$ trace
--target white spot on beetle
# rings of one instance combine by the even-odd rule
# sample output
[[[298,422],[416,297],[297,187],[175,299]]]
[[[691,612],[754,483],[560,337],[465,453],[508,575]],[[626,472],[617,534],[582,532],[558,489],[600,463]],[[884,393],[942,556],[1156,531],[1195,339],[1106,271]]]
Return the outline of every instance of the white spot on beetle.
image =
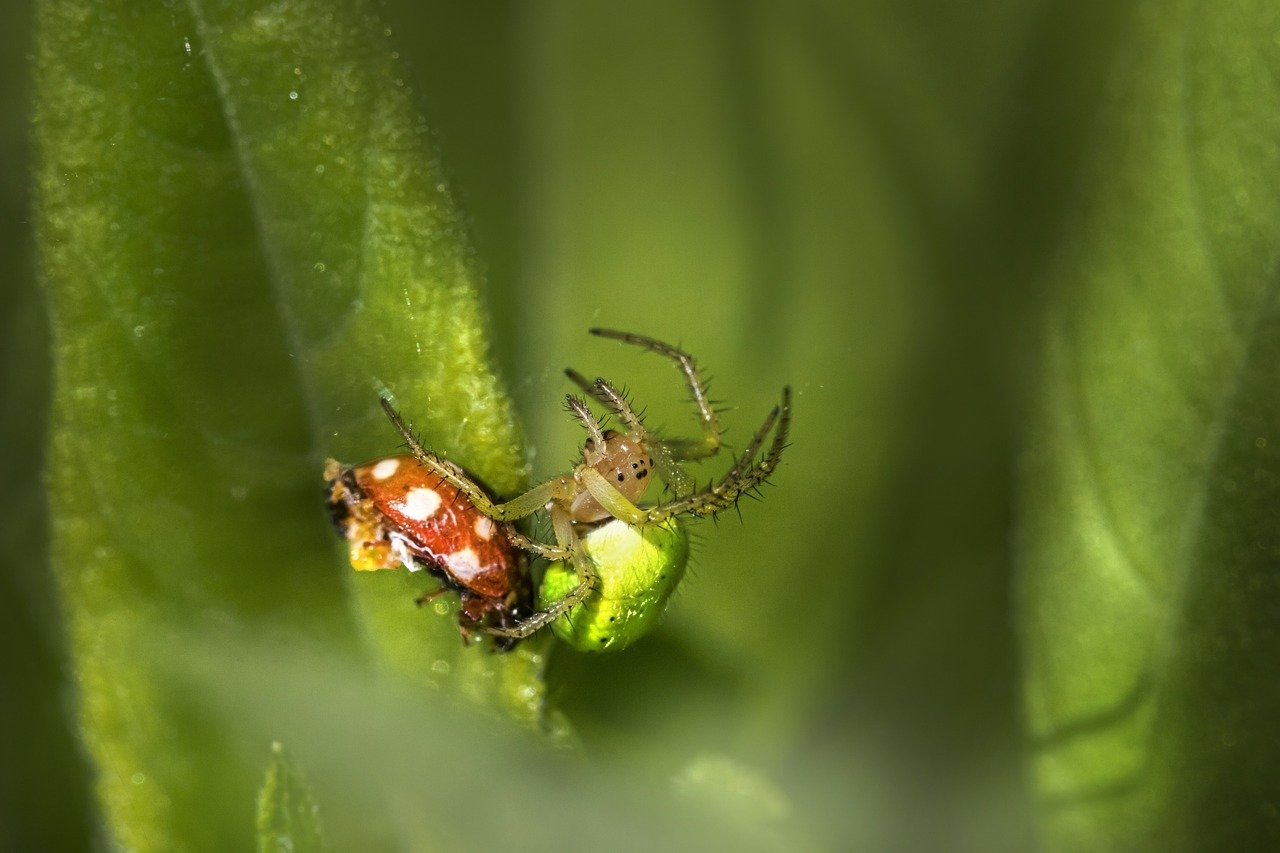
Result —
[[[395,458],[388,458],[380,461],[374,465],[371,473],[373,478],[380,481],[388,479],[395,474],[398,469],[400,464],[400,460]]]
[[[400,560],[401,564],[411,572],[418,572],[424,567],[415,560],[408,544],[400,535],[392,533],[389,538],[392,553],[396,558]]]
[[[482,567],[475,551],[469,547],[445,556],[443,561],[453,575],[461,580],[469,580],[480,573]]]
[[[473,526],[474,532],[481,540],[488,541],[491,539],[494,529],[494,524],[492,520],[485,516],[481,516],[475,522]]]
[[[406,496],[401,505],[401,510],[405,516],[414,521],[426,521],[434,515],[442,504],[442,497],[435,491],[426,487],[414,487]]]

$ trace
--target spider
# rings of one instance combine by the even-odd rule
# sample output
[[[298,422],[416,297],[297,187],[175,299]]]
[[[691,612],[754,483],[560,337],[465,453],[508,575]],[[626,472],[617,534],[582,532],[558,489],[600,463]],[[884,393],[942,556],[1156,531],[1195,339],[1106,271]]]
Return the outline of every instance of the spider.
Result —
[[[692,356],[679,348],[642,335],[606,329],[591,329],[590,334],[627,343],[672,358],[682,373],[698,412],[702,433],[699,438],[661,440],[648,431],[633,408],[612,383],[601,377],[592,382],[570,368],[564,372],[589,397],[605,407],[618,419],[620,429],[604,429],[582,396],[566,395],[566,405],[588,433],[580,462],[571,473],[551,478],[509,501],[497,502],[459,467],[424,449],[386,396],[381,399],[382,407],[418,461],[466,496],[481,514],[505,524],[547,510],[557,544],[544,544],[507,528],[513,545],[558,563],[549,570],[539,595],[541,610],[512,624],[484,625],[481,630],[505,638],[524,638],[552,623],[576,645],[598,649],[626,643],[644,631],[680,578],[687,556],[687,535],[678,522],[681,516],[710,517],[737,504],[739,499],[765,482],[776,467],[787,444],[791,413],[790,387],[783,387],[781,399],[724,476],[698,491],[679,463],[715,457],[722,447],[720,424]],[[637,505],[652,480],[651,474],[664,481],[674,497],[652,506]],[[561,626],[560,618],[595,604],[584,624]],[[755,459],[771,430],[774,438],[762,459]]]

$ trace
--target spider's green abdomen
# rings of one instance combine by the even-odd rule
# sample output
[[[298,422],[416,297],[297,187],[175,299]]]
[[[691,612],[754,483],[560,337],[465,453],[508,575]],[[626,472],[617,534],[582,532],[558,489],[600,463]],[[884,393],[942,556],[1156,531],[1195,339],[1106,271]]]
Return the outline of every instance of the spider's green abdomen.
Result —
[[[589,532],[579,541],[599,574],[598,588],[583,601],[552,623],[553,632],[563,641],[581,651],[618,651],[646,634],[662,613],[668,600],[684,574],[688,556],[688,537],[677,518],[672,518],[662,523],[634,527],[619,520],[613,520]],[[572,567],[561,561],[549,565],[538,592],[538,608],[545,609],[564,597],[577,586],[578,581]]]

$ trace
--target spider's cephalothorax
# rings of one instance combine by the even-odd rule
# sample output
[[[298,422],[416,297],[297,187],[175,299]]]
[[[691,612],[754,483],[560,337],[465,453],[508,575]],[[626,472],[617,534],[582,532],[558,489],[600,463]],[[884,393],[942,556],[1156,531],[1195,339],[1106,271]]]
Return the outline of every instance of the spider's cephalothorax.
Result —
[[[538,593],[540,611],[514,625],[484,625],[481,629],[506,638],[524,637],[551,623],[559,637],[580,649],[598,651],[623,647],[644,633],[660,613],[684,571],[688,551],[687,536],[678,519],[683,516],[711,516],[730,507],[770,477],[786,445],[790,419],[790,389],[784,386],[781,399],[724,476],[698,491],[679,463],[713,457],[721,448],[721,427],[691,355],[647,336],[593,328],[592,334],[629,343],[671,358],[681,370],[698,410],[702,434],[698,439],[660,439],[648,431],[632,407],[607,379],[589,381],[571,369],[565,373],[590,397],[617,417],[620,429],[604,431],[584,398],[568,395],[565,402],[587,432],[582,462],[569,474],[553,478],[511,500],[498,504],[460,469],[423,448],[385,396],[382,405],[420,463],[464,494],[479,513],[502,523],[547,511],[557,544],[549,545],[524,537],[512,528],[507,531],[513,545],[552,560]],[[654,475],[665,482],[675,497],[651,507],[637,505]],[[766,453],[756,458],[770,432],[775,433]]]

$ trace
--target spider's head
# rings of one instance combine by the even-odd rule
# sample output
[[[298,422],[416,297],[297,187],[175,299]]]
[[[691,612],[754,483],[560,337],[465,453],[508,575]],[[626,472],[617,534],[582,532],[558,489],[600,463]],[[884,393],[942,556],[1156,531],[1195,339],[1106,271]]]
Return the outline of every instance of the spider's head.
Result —
[[[633,503],[638,502],[651,481],[653,469],[653,458],[646,442],[637,436],[613,430],[607,430],[603,432],[604,444],[603,449],[597,449],[589,439],[583,451],[585,462],[597,471],[624,496]],[[610,517],[610,513],[606,510],[584,489],[575,497],[572,508],[573,519],[582,522],[597,521]]]

